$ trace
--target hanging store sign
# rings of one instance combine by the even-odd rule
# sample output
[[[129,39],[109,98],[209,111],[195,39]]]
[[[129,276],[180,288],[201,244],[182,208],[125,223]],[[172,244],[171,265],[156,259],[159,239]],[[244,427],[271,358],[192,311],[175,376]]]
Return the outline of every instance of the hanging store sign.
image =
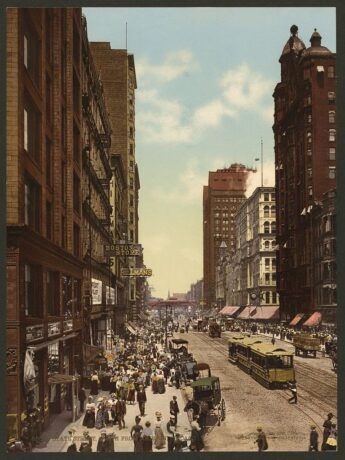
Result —
[[[102,304],[102,281],[95,279],[91,278],[92,284],[92,303],[93,305],[97,305]]]
[[[42,325],[38,325],[30,326],[26,327],[26,342],[29,343],[36,340],[42,339],[44,336],[44,328],[43,323]]]
[[[132,257],[141,256],[142,254],[142,247],[140,244],[136,244],[116,243],[118,244],[108,245],[104,245],[104,256],[106,257],[121,256],[128,256]]]
[[[65,332],[73,330],[73,320],[65,320],[63,323],[63,331]]]
[[[123,276],[136,276],[141,277],[152,276],[152,269],[142,268],[134,268],[130,267],[132,268],[122,268],[120,273],[122,277]]]
[[[52,323],[48,323],[48,337],[55,336],[53,335],[61,334],[61,323],[59,322],[56,322]]]
[[[109,305],[114,305],[115,303],[115,289],[108,286],[106,286],[106,304]]]

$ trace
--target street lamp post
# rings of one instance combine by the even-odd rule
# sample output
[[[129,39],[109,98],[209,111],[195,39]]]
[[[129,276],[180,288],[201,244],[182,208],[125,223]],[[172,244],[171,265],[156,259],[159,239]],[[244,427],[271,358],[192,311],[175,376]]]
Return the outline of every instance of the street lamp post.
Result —
[[[165,314],[166,312],[165,321],[165,347],[167,351],[167,328],[168,320],[167,313],[168,305],[165,305]]]

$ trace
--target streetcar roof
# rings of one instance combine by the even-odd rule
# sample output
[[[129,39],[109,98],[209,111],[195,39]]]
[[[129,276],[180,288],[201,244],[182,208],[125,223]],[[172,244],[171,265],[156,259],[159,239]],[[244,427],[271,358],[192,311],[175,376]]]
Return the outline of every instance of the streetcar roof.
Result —
[[[202,378],[192,382],[191,385],[191,387],[207,386],[211,386],[213,382],[219,381],[219,378],[214,376],[209,376],[211,377]]]
[[[240,344],[246,346],[251,346],[255,344],[261,344],[262,342],[262,340],[257,338],[250,337],[246,337],[242,340]]]
[[[228,343],[230,343],[238,341],[242,341],[244,339],[248,337],[242,336],[234,336],[230,338],[229,337]]]
[[[272,345],[268,343],[260,343],[252,346],[251,347],[252,350],[259,353],[266,355],[277,356],[291,356],[294,354],[282,348],[275,346]]]

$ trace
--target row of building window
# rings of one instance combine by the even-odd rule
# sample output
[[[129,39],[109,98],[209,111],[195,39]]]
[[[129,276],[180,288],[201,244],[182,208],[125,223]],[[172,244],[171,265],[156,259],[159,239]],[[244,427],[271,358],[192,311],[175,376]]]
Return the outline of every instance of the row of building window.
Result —
[[[270,223],[271,222],[266,221],[263,226],[264,230],[264,234],[276,233],[276,222],[274,221]]]
[[[275,192],[270,193],[266,192],[263,195],[264,202],[265,201],[275,201]]]
[[[79,316],[81,313],[81,280],[52,270],[47,270],[45,280],[45,299],[43,299],[43,268],[37,265],[26,263],[24,266],[24,307],[26,316],[39,317],[43,317],[43,306],[45,303],[47,310],[47,314],[53,316],[62,316],[66,317]]]

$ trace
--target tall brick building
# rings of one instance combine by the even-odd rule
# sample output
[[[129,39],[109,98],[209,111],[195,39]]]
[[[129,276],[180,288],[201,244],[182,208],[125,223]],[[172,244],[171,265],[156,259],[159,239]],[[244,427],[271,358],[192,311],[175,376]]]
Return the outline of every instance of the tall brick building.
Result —
[[[66,395],[71,392],[71,377],[75,371],[82,372],[83,306],[83,292],[82,288],[84,263],[81,257],[80,231],[82,223],[80,200],[81,194],[81,60],[81,9],[21,9],[9,8],[7,12],[7,408],[8,434],[18,436],[24,412],[41,404],[46,425],[51,415],[64,409]],[[30,381],[24,371],[32,352],[36,378]],[[60,384],[49,377],[53,374],[64,375],[67,381]]]
[[[96,70],[89,47],[86,20],[83,16],[82,55],[82,118],[82,164],[83,168],[82,181],[83,233],[82,257],[86,264],[84,272],[86,300],[86,305],[90,314],[90,343],[111,350],[112,346],[111,332],[114,326],[115,290],[114,286],[115,282],[114,276],[111,270],[110,261],[104,257],[104,246],[112,244],[111,219],[112,208],[110,202],[110,185],[113,173],[110,163],[111,132],[110,123],[106,109],[102,83]]]
[[[86,366],[102,348],[91,346],[98,344],[105,349],[111,347],[112,342],[106,330],[111,331],[114,307],[114,282],[108,260],[104,258],[103,245],[111,243],[109,189],[112,172],[109,161],[110,127],[101,84],[93,65],[88,45],[85,21],[82,17],[80,8],[58,9],[23,9],[9,8],[7,12],[7,276],[7,408],[8,436],[19,438],[20,430],[27,413],[41,406],[45,428],[56,414],[73,406],[72,401],[77,389],[76,373],[86,376],[90,369]]]
[[[127,241],[133,243],[138,243],[138,194],[140,186],[138,170],[135,155],[135,90],[137,86],[134,57],[125,50],[111,49],[110,42],[90,42],[93,57],[102,81],[112,128],[111,145],[112,154],[119,154],[123,164],[127,186],[124,196],[123,211],[123,222]],[[118,273],[118,287],[125,283],[126,293],[121,293],[118,299],[118,308],[126,308],[127,319],[136,320],[137,312],[140,302],[136,292],[138,282],[133,278],[121,279]],[[127,267],[136,267],[136,258],[128,257],[124,262]],[[128,304],[123,305],[124,301]]]
[[[281,310],[289,318],[300,312],[312,312],[316,307],[316,300],[313,295],[315,283],[313,265],[313,231],[314,213],[321,201],[324,193],[335,188],[336,128],[335,122],[336,116],[335,96],[336,86],[336,55],[327,48],[321,45],[321,36],[315,29],[310,38],[311,46],[307,48],[298,35],[298,27],[291,26],[291,35],[284,47],[279,60],[281,67],[281,80],[277,85],[273,95],[275,103],[275,119],[274,124],[277,201],[277,242],[279,246],[277,254],[277,286],[280,297]]]
[[[248,175],[252,170],[240,164],[233,164],[228,168],[224,169],[220,169],[214,172],[209,172],[208,186],[204,186],[203,193],[203,251],[204,273],[203,279],[204,285],[204,298],[207,307],[211,307],[216,301],[216,288],[215,283],[216,267],[219,257],[219,248],[223,240],[231,251],[235,246],[234,216],[240,206],[246,198],[245,195],[247,184]]]

